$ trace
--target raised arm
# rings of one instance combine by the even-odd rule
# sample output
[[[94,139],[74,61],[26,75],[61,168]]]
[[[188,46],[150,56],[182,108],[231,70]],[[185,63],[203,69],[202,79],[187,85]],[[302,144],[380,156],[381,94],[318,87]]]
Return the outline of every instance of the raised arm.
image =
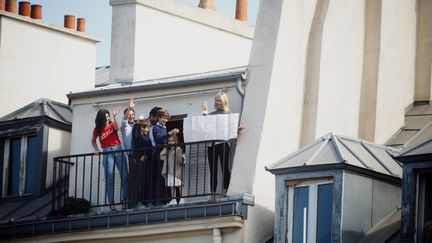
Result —
[[[128,105],[128,108],[124,115],[123,120],[127,120],[128,119],[128,115],[131,110],[135,107],[135,103],[133,99],[134,98],[130,98]]]
[[[119,128],[116,118],[117,114],[118,116],[119,110],[115,108],[114,110],[113,108],[112,114],[113,112],[113,116],[112,120],[113,124],[115,130],[117,131]]]

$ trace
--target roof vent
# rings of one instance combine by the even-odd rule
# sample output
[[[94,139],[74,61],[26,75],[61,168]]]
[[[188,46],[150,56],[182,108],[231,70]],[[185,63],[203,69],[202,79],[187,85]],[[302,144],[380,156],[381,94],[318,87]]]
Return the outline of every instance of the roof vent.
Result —
[[[209,9],[216,10],[216,7],[215,0],[200,0],[198,7],[206,9]]]

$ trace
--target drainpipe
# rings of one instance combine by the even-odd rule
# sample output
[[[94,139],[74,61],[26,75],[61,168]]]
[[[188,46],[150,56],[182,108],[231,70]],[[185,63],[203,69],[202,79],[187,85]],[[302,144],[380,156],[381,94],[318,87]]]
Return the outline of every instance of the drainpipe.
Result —
[[[213,243],[222,243],[222,239],[221,230],[218,228],[214,228],[213,231]]]
[[[236,90],[239,95],[240,95],[241,99],[241,107],[239,117],[239,122],[241,119],[243,108],[245,92],[242,87],[242,81],[247,79],[247,73],[243,73],[241,76],[243,77],[238,77],[236,81]]]

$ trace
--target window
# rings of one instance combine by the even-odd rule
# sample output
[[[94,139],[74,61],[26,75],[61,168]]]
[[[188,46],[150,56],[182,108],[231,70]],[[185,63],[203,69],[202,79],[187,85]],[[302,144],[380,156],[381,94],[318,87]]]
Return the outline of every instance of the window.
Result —
[[[418,173],[418,182],[417,205],[417,242],[421,243],[424,242],[430,242],[431,238],[425,231],[428,230],[425,228],[430,228],[432,224],[432,173]]]
[[[7,138],[4,142],[3,174],[2,193],[3,197],[12,196],[21,196],[27,194],[32,194],[34,191],[36,164],[38,160],[39,143],[36,136],[21,136],[23,137]]]
[[[288,182],[288,195],[287,206],[288,212],[287,217],[287,242],[299,243],[314,242],[318,242],[322,243],[327,242],[331,242],[331,232],[333,200],[333,183],[329,180],[322,181],[297,181],[294,183]]]

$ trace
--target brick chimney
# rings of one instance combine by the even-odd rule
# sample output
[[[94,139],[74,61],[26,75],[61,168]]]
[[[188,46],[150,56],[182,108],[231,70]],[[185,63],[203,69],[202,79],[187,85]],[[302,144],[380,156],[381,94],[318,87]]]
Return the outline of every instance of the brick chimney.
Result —
[[[32,6],[31,4],[31,18],[36,19],[42,19],[42,6],[37,4],[33,4]]]
[[[30,2],[26,1],[22,1],[20,2],[19,3],[19,11],[18,9],[19,15],[30,17],[31,10],[31,6]]]
[[[80,32],[85,32],[85,28],[86,20],[85,18],[78,18],[77,21],[77,28],[76,30]]]
[[[4,0],[0,0],[0,10],[5,10],[5,4]]]
[[[237,0],[236,5],[236,13],[235,18],[238,20],[245,21],[247,20],[247,16],[248,4],[247,0]]]
[[[5,10],[9,12],[16,13],[17,13],[16,4],[16,0],[6,0]]]
[[[65,15],[64,18],[64,27],[70,29],[75,29],[75,16],[73,15]]]
[[[216,7],[215,0],[200,0],[198,7],[206,9],[209,9],[216,10]]]

